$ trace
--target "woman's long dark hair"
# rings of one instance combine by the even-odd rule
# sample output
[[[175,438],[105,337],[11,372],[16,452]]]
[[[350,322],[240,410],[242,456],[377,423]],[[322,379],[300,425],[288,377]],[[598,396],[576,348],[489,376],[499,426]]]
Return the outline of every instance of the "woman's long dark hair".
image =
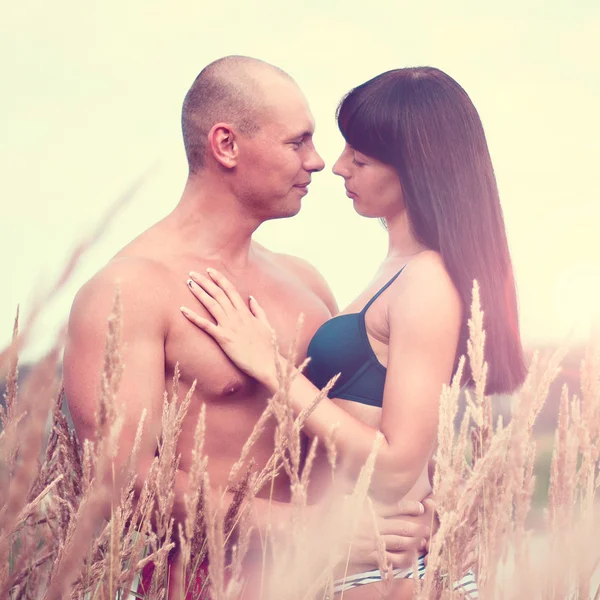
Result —
[[[480,287],[486,337],[486,360],[488,364],[487,394],[513,392],[524,380],[526,371],[520,339],[515,284],[497,186],[483,128],[478,114],[466,92],[449,76],[434,67],[419,67],[393,70],[382,74],[353,89],[341,102],[337,114],[339,127],[347,143],[358,151],[394,167],[400,179],[409,222],[417,239],[427,247],[440,253],[462,300],[465,316],[460,335],[457,358],[466,353],[468,336],[467,317],[471,301],[473,280],[477,279]]]

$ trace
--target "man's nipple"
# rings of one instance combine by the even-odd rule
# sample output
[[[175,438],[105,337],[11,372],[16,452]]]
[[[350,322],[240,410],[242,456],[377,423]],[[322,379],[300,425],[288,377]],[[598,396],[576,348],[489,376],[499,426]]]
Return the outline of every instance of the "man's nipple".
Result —
[[[221,395],[225,397],[230,397],[238,393],[242,389],[243,383],[238,380],[234,380],[227,383],[222,390]]]

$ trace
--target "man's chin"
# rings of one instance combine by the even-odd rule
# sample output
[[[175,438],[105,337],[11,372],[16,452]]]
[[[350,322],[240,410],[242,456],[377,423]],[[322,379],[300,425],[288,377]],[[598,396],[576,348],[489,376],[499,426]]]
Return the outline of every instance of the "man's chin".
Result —
[[[284,210],[280,210],[276,215],[275,212],[272,216],[268,217],[269,220],[280,219],[284,219],[292,217],[296,215],[300,212],[302,206],[300,202],[295,206],[287,206]]]

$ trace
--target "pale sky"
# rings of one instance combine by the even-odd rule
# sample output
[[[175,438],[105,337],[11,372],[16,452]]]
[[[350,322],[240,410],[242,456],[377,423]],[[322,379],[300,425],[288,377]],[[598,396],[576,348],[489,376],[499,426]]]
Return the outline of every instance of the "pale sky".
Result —
[[[31,356],[43,350],[58,325],[66,318],[75,290],[128,241],[171,210],[179,199],[187,175],[180,130],[180,102],[198,72],[210,61],[228,54],[244,54],[270,61],[290,73],[305,91],[317,123],[315,142],[328,167],[315,176],[301,213],[293,219],[268,223],[258,231],[257,239],[272,249],[301,256],[316,266],[326,278],[343,308],[371,278],[386,250],[386,234],[377,222],[357,217],[339,179],[329,171],[344,144],[333,119],[337,103],[348,90],[387,69],[428,64],[445,70],[468,91],[482,118],[495,168],[517,280],[523,338],[526,343],[584,335],[593,312],[600,306],[600,117],[600,1],[519,0],[452,2],[425,2],[330,0],[295,2],[120,0],[89,1],[55,0],[51,2],[4,2],[0,24],[2,91],[0,98],[0,187],[1,191],[0,254],[3,258],[4,285],[0,299],[0,347],[8,341],[17,302],[27,310],[32,294],[42,292],[72,249],[124,189],[154,165],[153,175],[76,273],[72,282],[49,307],[38,329]]]

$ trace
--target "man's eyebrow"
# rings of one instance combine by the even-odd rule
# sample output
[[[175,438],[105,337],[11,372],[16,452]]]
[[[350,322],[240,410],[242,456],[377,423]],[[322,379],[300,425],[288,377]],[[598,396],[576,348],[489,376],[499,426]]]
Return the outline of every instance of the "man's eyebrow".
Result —
[[[308,138],[312,137],[314,133],[314,130],[310,129],[308,129],[304,131],[289,138],[290,141],[293,140]]]

